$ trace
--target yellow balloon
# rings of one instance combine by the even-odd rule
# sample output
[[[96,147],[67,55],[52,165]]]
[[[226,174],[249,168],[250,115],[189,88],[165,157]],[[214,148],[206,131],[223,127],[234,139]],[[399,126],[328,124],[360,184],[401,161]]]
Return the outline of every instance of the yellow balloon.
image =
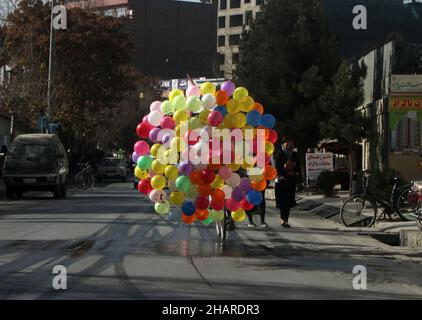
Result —
[[[242,168],[242,169],[246,170],[255,166],[255,161],[254,157],[250,156],[246,156],[243,160],[242,162],[243,162],[241,166]]]
[[[171,149],[175,149],[177,152],[181,152],[185,150],[186,146],[185,142],[179,137],[174,137],[171,141],[170,143]]]
[[[163,189],[166,185],[167,181],[166,181],[165,177],[164,177],[160,175],[155,175],[151,180],[151,185],[153,189],[157,189],[158,190]]]
[[[241,102],[239,100],[235,99],[230,99],[227,104],[226,107],[229,114],[235,114],[241,111]]]
[[[158,159],[156,159],[152,161],[151,168],[155,173],[160,174],[164,173],[164,171],[166,167],[166,165],[161,163]]]
[[[240,101],[246,98],[249,94],[247,89],[243,87],[240,87],[236,88],[233,94],[233,97],[236,99]]]
[[[177,167],[173,165],[167,165],[164,172],[165,176],[169,179],[174,180],[178,177],[179,173],[179,172]]]
[[[160,148],[162,145],[162,144],[157,143],[155,144],[151,147],[150,152],[153,157],[157,158],[158,153]]]
[[[228,114],[225,115],[224,118],[223,126],[228,129],[235,128],[235,123],[236,119],[235,119],[234,115],[228,113]]]
[[[244,114],[240,112],[234,115],[234,126],[237,128],[242,128],[246,125],[247,121],[245,114]]]
[[[198,116],[201,123],[207,125],[209,124],[208,120],[208,116],[211,111],[212,110],[206,109],[205,109],[199,113],[199,116]]]
[[[216,176],[214,180],[211,184],[211,187],[214,189],[221,189],[224,185],[225,181],[224,180],[221,176],[217,175]]]
[[[270,155],[272,155],[274,151],[274,146],[271,142],[267,141],[265,143],[265,152]]]
[[[179,159],[179,155],[176,149],[169,149],[164,152],[164,156],[166,161],[166,163],[171,164],[177,164]]]
[[[146,170],[142,169],[137,166],[136,165],[134,172],[135,177],[139,179],[139,180],[146,179],[148,176],[148,170]]]
[[[246,218],[246,214],[244,210],[245,209],[240,208],[240,209],[231,212],[231,216],[235,222],[241,222],[245,220]]]
[[[184,197],[185,199],[183,192],[176,190],[172,192],[171,192],[169,197],[169,201],[171,205],[181,205],[184,201]]]
[[[184,95],[183,91],[182,91],[179,89],[175,89],[171,90],[171,91],[169,95],[169,101],[173,101],[174,98],[179,95]]]
[[[201,94],[203,95],[208,94],[212,94],[214,95],[216,91],[216,89],[215,85],[209,82],[206,82],[202,84],[200,90],[201,88]]]
[[[173,118],[176,124],[177,125],[178,125],[182,122],[188,121],[189,117],[189,116],[186,110],[178,110],[173,114]]]
[[[232,172],[235,172],[239,170],[240,168],[240,164],[228,164],[227,166],[230,168]]]
[[[241,101],[241,111],[244,112],[248,112],[252,110],[255,102],[253,98],[249,96],[246,97],[246,98]]]

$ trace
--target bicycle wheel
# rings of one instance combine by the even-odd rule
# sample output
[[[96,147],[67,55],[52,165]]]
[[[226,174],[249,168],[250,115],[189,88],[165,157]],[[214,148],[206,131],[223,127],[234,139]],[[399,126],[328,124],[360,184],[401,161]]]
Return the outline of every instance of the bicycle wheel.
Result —
[[[377,205],[373,200],[366,197],[358,196],[353,196],[345,201],[342,206],[340,210],[340,216],[343,223],[346,227],[371,227],[374,223],[376,219],[377,211]]]
[[[418,200],[417,195],[415,195],[413,189],[409,188],[401,192],[398,198],[397,197],[396,208],[396,212],[402,221],[406,221],[415,220],[410,214],[415,212],[417,209]]]

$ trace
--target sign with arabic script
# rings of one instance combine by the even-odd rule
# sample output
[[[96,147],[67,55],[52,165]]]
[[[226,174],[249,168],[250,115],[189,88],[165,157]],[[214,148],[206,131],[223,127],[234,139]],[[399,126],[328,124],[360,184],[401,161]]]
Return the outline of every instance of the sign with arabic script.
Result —
[[[422,95],[422,75],[392,75],[391,78],[391,82],[390,89],[391,93],[421,93]]]
[[[389,99],[389,111],[404,111],[402,112],[409,111],[422,111],[422,96],[390,96]]]
[[[324,171],[333,171],[333,153],[306,153],[306,171],[307,181],[308,185],[313,184],[310,182],[315,182],[317,179],[319,174]]]

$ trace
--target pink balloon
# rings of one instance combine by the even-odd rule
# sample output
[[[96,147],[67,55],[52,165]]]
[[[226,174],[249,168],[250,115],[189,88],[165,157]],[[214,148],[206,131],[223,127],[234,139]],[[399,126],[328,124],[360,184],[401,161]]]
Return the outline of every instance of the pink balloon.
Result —
[[[232,211],[236,211],[241,208],[241,203],[237,201],[232,198],[229,198],[226,202],[226,206],[228,210]]]
[[[156,111],[162,112],[161,111],[161,102],[159,101],[154,101],[150,106],[150,110],[151,112]]]
[[[200,97],[201,95],[201,91],[199,87],[195,86],[189,85],[186,91],[186,96],[188,97],[193,96]]]
[[[166,116],[162,118],[161,123],[161,128],[166,129],[173,129],[175,126],[175,122],[172,117]]]
[[[149,144],[144,141],[137,141],[134,146],[134,150],[137,154],[141,156],[141,155],[145,155],[149,153],[150,149]]]
[[[225,180],[229,179],[232,174],[232,173],[231,169],[227,166],[223,166],[219,169],[219,173],[220,177],[224,179]]]

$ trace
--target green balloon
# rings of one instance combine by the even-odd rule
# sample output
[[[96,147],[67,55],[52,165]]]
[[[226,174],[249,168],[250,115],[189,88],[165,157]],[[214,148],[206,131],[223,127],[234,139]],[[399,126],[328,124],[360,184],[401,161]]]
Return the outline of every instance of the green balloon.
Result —
[[[175,184],[177,189],[185,193],[187,193],[189,190],[191,183],[189,177],[183,175],[181,176],[180,176],[176,179]]]
[[[150,169],[152,164],[153,160],[151,157],[147,156],[140,156],[137,162],[137,166],[142,169],[146,170]]]
[[[190,96],[187,100],[187,106],[190,111],[194,112],[198,112],[200,109],[202,105],[202,103],[199,97],[194,96]]]
[[[224,220],[224,211],[222,210],[211,210],[209,216],[212,220],[212,221],[216,222]]]
[[[199,119],[200,118],[195,117],[191,117],[188,121],[188,130],[193,130],[198,129],[202,127],[204,127]]]
[[[162,102],[161,106],[161,110],[163,114],[168,115],[173,114],[175,111],[175,107],[173,103],[167,100],[163,102]]]
[[[208,217],[206,218],[208,219],[203,220],[202,223],[207,226],[213,222],[213,220],[210,216]]]
[[[155,203],[154,208],[157,214],[163,215],[168,213],[170,209],[170,205],[168,201],[166,200],[165,200]]]
[[[187,105],[187,103],[186,99],[183,95],[179,95],[175,97],[174,98],[172,102],[175,108],[175,110],[181,110],[186,109]]]

